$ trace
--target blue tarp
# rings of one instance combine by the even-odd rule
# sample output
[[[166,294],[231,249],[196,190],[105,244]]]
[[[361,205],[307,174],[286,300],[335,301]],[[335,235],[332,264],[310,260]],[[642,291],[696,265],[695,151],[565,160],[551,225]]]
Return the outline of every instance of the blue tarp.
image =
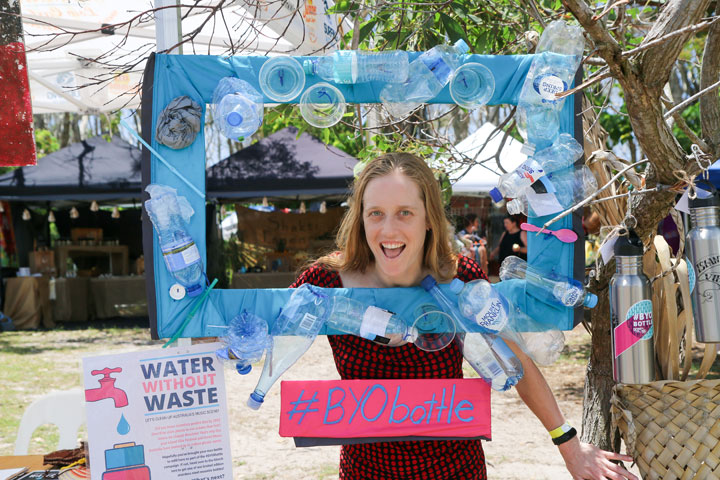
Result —
[[[175,96],[188,95],[205,107],[209,103],[216,84],[224,76],[236,76],[247,81],[261,92],[257,79],[260,68],[268,57],[230,57],[173,55],[159,54],[155,58],[152,92],[152,126],[156,123],[158,114]],[[267,292],[251,290],[213,291],[181,336],[187,337],[218,336],[218,330],[213,325],[226,325],[242,308],[257,307],[266,308],[272,297],[270,316],[284,303],[288,291],[275,291],[270,298]],[[175,282],[164,266],[156,236],[153,234],[153,256],[155,298],[157,307],[155,312],[156,332],[160,338],[170,337],[175,333],[191,308],[194,300],[187,297],[179,301],[172,300],[169,295],[170,286]],[[511,56],[468,55],[463,58],[463,63],[478,62],[488,67],[495,76],[496,88],[490,104],[515,104],[533,58],[527,55]],[[578,262],[573,244],[560,243],[554,236],[528,234],[528,261],[539,268],[570,277],[583,278],[582,261]],[[153,155],[150,166],[150,182],[170,185],[189,200],[195,211],[190,223],[190,233],[197,243],[204,260],[206,255],[204,198],[197,194],[176,176]],[[183,150],[173,150],[158,143],[153,136],[151,145],[204,194],[205,182],[205,141],[202,128],[194,143]],[[524,282],[515,283],[501,282],[498,286],[512,301],[537,319],[551,319],[561,329],[572,329],[576,312],[547,305],[534,296],[531,288],[525,288]],[[336,85],[343,93],[347,103],[377,103],[381,82],[355,85]],[[378,306],[400,313],[400,309],[412,309],[412,301],[399,307],[397,302],[398,294],[394,291],[372,292]],[[561,118],[560,132],[574,134],[573,100],[571,96],[565,103]],[[568,216],[555,224],[552,228],[573,228],[581,233],[577,219]],[[418,287],[407,291],[407,298],[418,302],[429,301],[430,297]],[[447,87],[429,103],[453,103]],[[547,218],[530,218],[529,222],[541,226]],[[305,88],[321,81],[308,76]],[[577,254],[585,251],[580,238]],[[310,57],[295,57],[301,63]],[[418,56],[419,52],[410,53],[411,60]],[[272,322],[274,317],[265,319]]]

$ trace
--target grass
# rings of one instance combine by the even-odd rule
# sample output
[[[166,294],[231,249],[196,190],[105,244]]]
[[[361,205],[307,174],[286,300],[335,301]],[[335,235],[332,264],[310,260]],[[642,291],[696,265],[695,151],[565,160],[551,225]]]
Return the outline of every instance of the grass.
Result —
[[[82,357],[109,353],[113,351],[127,351],[137,349],[142,346],[160,344],[150,339],[149,329],[139,326],[138,322],[133,320],[120,323],[73,324],[46,331],[21,331],[0,333],[0,406],[0,455],[11,455],[14,451],[15,440],[20,420],[25,409],[33,400],[53,390],[63,390],[81,386],[82,379],[81,366]],[[47,453],[55,449],[58,439],[57,427],[45,426],[36,430],[31,441],[29,454]],[[81,438],[86,438],[86,432],[80,431]]]

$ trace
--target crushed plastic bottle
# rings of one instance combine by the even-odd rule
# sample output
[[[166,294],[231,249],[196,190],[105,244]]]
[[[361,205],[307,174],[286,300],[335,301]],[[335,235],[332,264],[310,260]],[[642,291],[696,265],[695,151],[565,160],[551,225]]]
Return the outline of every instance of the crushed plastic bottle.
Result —
[[[205,288],[205,276],[203,272],[203,265],[198,248],[188,232],[187,223],[194,212],[188,201],[183,197],[178,197],[175,189],[164,185],[152,184],[145,188],[152,198],[145,202],[145,207],[149,217],[158,235],[159,242],[164,261],[168,270],[180,284],[185,287],[189,296],[193,297],[202,293]]]
[[[326,56],[311,60],[304,60],[303,65],[306,74],[319,76],[325,80],[341,84],[354,84],[375,81],[390,83],[402,83],[408,79],[409,64],[407,52],[396,50],[392,51],[374,52],[347,50],[338,50]]]
[[[553,142],[552,130],[557,122],[548,122],[552,116],[556,118],[564,103],[564,99],[557,99],[556,95],[569,89],[581,60],[584,48],[584,39],[582,29],[577,26],[570,26],[560,19],[549,24],[544,30],[536,49],[536,54],[531,65],[520,93],[517,104],[519,116],[518,122],[526,124],[527,140],[538,148],[543,148]]]
[[[310,347],[327,319],[329,312],[328,296],[319,289],[307,283],[295,289],[270,331],[272,344],[266,356],[262,372],[255,390],[250,395],[247,402],[248,407],[256,410],[260,408],[268,391],[284,372],[294,364]]]
[[[523,375],[522,364],[502,338],[490,329],[484,328],[483,333],[475,333],[468,323],[469,317],[463,315],[458,308],[457,303],[447,297],[437,285],[436,280],[429,274],[423,280],[421,284],[423,288],[431,294],[442,310],[453,318],[466,332],[463,345],[463,355],[476,372],[495,390],[504,391],[517,384]]]
[[[489,193],[494,202],[498,202],[505,198],[515,198],[521,195],[524,190],[544,175],[565,169],[573,165],[584,153],[582,146],[570,135],[564,133],[559,135],[552,145],[535,153],[513,171],[502,175],[498,182],[498,187],[492,189]]]
[[[539,365],[549,365],[558,359],[564,347],[564,335],[556,328],[536,322],[511,303],[485,280],[474,280],[466,284],[458,279],[454,279],[450,286],[451,291],[458,295],[459,310],[464,317],[468,318],[481,327],[499,336],[513,341]]]
[[[432,48],[410,63],[407,81],[401,83],[387,84],[381,91],[379,96],[389,113],[396,118],[404,117],[421,105],[435,97],[448,83],[454,72],[460,65],[460,56],[466,53],[470,49],[461,38],[453,46],[441,45]]]
[[[587,291],[583,285],[578,280],[557,274],[553,272],[541,271],[530,265],[524,260],[515,256],[509,256],[502,262],[499,273],[500,280],[517,279],[525,279],[528,283],[537,287],[537,293],[542,295],[541,300],[554,305],[573,308],[580,307],[594,308],[598,300],[596,295]]]
[[[264,112],[263,97],[254,87],[247,82],[234,77],[225,77],[220,80],[213,93],[213,115],[223,135],[234,140],[252,135],[262,124]]]
[[[260,361],[265,350],[272,344],[268,332],[267,322],[258,316],[244,310],[244,311],[232,319],[229,324],[227,334],[220,339],[224,346],[216,351],[216,355],[225,362],[234,364],[236,371],[242,375],[248,374],[252,368],[252,364]]]
[[[368,305],[353,299],[343,296],[332,296],[329,300],[329,306],[330,310],[326,320],[328,326],[341,332],[355,335],[383,345],[394,346],[411,341],[415,335],[412,328],[402,319],[391,312],[374,306]]]
[[[524,189],[521,195],[507,203],[506,208],[511,215],[522,214],[532,217],[538,217],[557,213],[572,206],[598,189],[597,181],[587,166],[583,165],[575,168],[570,168],[552,173],[542,177],[539,181]]]

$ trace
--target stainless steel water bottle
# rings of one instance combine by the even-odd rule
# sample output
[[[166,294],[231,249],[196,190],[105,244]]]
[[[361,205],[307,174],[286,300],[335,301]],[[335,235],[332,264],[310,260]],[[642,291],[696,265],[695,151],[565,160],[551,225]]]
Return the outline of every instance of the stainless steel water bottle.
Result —
[[[615,382],[629,384],[643,384],[655,381],[655,361],[653,337],[653,319],[650,284],[643,272],[643,243],[631,229],[627,236],[621,236],[617,239],[614,249],[616,264],[616,272],[609,283],[613,366],[613,374]]]
[[[686,244],[686,252],[689,266],[694,270],[695,280],[695,286],[691,294],[693,306],[694,325],[698,342],[711,343],[720,342],[720,230],[718,217],[720,201],[715,191],[711,196],[704,198],[697,197],[689,200],[692,227],[687,235]]]

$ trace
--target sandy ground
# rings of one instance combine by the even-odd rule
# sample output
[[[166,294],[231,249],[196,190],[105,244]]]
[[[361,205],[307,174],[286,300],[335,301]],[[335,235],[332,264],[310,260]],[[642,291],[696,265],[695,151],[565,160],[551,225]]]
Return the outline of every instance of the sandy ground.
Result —
[[[248,376],[228,375],[226,382],[228,392],[235,479],[326,479],[337,478],[339,447],[296,448],[292,439],[281,438],[278,434],[279,418],[279,384],[273,387],[260,411],[253,411],[245,406],[245,400],[256,384],[261,368],[255,368]],[[493,442],[484,442],[489,478],[513,480],[571,479],[562,458],[543,427],[513,390],[504,393],[492,392],[492,428]],[[568,421],[579,428],[582,416],[582,393],[585,370],[585,363],[576,359],[564,359],[543,371]],[[332,362],[330,347],[325,339],[319,339],[303,357],[282,377],[287,380],[328,379],[339,378]],[[575,354],[589,345],[589,336],[581,326],[567,335],[568,349]]]

